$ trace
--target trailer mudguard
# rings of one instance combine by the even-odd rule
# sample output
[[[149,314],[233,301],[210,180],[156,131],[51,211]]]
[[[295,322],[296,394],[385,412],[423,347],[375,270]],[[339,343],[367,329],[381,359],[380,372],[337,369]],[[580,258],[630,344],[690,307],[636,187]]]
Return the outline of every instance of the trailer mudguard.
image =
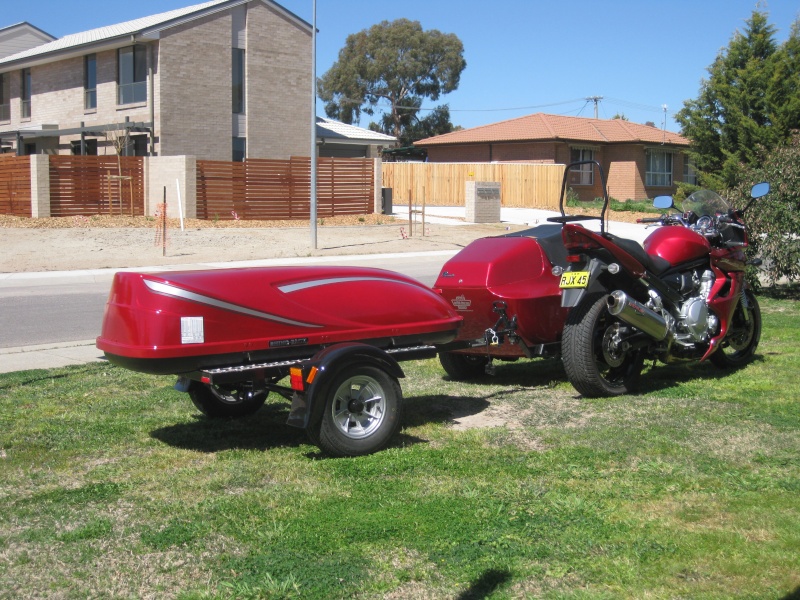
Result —
[[[295,391],[287,424],[291,426],[307,429],[315,426],[320,422],[325,406],[325,394],[329,382],[341,369],[356,364],[368,364],[383,370],[396,379],[405,378],[403,370],[397,361],[382,349],[370,345],[355,342],[337,344],[324,349],[303,364],[304,379],[313,367],[317,369],[316,375],[312,382],[304,392]]]

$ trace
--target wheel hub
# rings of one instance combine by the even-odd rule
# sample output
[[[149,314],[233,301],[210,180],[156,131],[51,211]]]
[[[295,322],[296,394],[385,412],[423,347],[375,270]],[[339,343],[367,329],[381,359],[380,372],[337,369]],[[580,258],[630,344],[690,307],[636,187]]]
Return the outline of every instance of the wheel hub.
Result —
[[[609,367],[618,367],[622,365],[625,358],[625,354],[619,333],[619,325],[615,324],[606,330],[603,339],[602,347],[604,360]]]
[[[348,404],[348,408],[349,412],[357,414],[362,413],[365,407],[364,402],[357,399],[351,399]]]

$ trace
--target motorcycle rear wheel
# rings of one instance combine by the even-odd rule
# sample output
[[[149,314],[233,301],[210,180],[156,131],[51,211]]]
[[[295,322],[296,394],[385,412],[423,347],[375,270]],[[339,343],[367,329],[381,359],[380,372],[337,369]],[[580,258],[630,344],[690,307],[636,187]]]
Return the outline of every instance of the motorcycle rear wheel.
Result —
[[[738,303],[731,320],[727,334],[720,346],[710,357],[711,361],[717,366],[723,368],[738,368],[751,360],[759,343],[762,327],[760,308],[755,295],[749,290],[745,290],[747,307],[745,307],[742,301]]]
[[[570,383],[585,397],[602,397],[615,396],[634,392],[637,388],[643,366],[644,356],[640,351],[625,351],[614,343],[615,332],[622,324],[607,311],[606,294],[591,294],[583,299],[569,314],[566,321],[562,339],[562,357],[565,370]]]

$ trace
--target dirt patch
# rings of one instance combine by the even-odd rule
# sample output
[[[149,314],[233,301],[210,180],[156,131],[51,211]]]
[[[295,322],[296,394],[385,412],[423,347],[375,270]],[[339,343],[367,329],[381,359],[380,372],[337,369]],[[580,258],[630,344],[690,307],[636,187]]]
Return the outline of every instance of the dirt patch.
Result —
[[[169,219],[165,246],[160,243],[160,231],[154,218],[106,216],[32,219],[0,215],[0,272],[58,271],[83,269],[147,267],[319,256],[399,253],[429,251],[458,251],[475,239],[524,228],[501,225],[472,225],[455,227],[447,225],[428,224],[424,236],[420,232],[409,239],[407,222],[383,215],[357,215],[321,220],[317,230],[317,247],[313,249],[309,223],[301,221],[220,221],[188,220],[181,231],[178,219]]]

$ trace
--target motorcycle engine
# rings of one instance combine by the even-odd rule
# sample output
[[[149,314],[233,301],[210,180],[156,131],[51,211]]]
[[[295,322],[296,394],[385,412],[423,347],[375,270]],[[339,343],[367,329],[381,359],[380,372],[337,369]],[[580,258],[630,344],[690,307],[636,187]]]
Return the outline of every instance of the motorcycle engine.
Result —
[[[681,275],[684,282],[691,281],[691,287],[692,291],[680,306],[675,341],[679,343],[689,345],[708,341],[718,329],[719,323],[718,318],[708,308],[707,299],[714,281],[714,275],[710,270],[706,270],[701,273],[697,271]],[[684,284],[684,288],[689,287]]]

